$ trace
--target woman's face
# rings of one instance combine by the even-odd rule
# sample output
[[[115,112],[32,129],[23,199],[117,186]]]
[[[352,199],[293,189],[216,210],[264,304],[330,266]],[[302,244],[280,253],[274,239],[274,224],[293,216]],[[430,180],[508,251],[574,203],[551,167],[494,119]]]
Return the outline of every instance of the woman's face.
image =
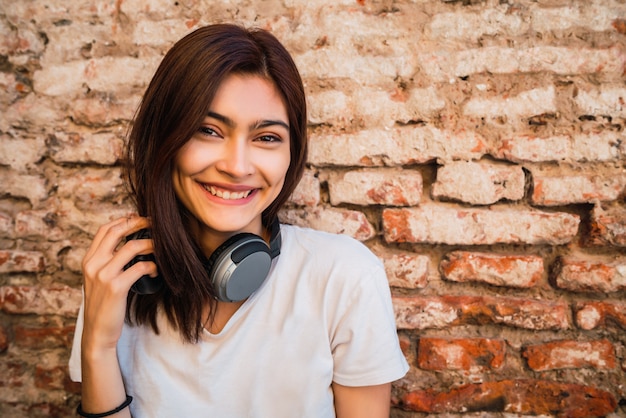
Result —
[[[290,142],[287,112],[280,94],[271,82],[259,76],[249,75],[231,75],[222,82],[202,124],[194,135],[177,153],[173,175],[173,183],[178,198],[199,221],[201,245],[211,252],[228,237],[239,232],[262,234],[261,213],[271,204],[281,191],[290,162]]]

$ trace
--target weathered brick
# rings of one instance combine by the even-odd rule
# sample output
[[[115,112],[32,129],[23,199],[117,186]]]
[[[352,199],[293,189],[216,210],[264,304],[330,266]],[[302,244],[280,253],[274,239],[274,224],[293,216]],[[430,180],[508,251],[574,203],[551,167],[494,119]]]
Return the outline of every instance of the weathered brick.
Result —
[[[561,257],[558,263],[558,269],[555,275],[555,285],[559,288],[577,292],[593,292],[608,293],[621,291],[626,289],[626,260],[624,259],[605,258],[599,259],[582,259],[578,257]]]
[[[134,15],[138,14],[141,15],[148,15],[155,18],[156,21],[172,16],[175,11],[177,10],[176,5],[168,1],[162,0],[126,0],[120,4],[120,11],[127,14]]]
[[[626,88],[619,85],[601,85],[595,88],[591,88],[579,89],[575,101],[579,110],[579,114],[585,115],[602,116],[619,117],[623,118],[626,117]]]
[[[551,330],[565,329],[569,327],[568,315],[569,307],[565,303],[514,298],[467,296],[417,297],[398,297],[393,298],[397,326],[401,329],[417,329],[440,328],[471,324],[497,324],[514,327],[537,330]]]
[[[295,54],[294,59],[303,77],[344,78],[353,78],[357,80],[366,80],[380,78],[394,78],[398,76],[410,78],[416,64],[413,60],[407,45],[397,45],[393,51],[390,47],[386,50],[393,57],[376,55],[359,55],[353,45],[340,45],[331,49],[327,48],[312,49],[300,54]],[[337,58],[343,56],[342,60]]]
[[[15,218],[15,235],[21,238],[32,239],[40,239],[54,242],[67,238],[67,231],[59,227],[59,213],[53,210],[39,210],[23,211],[18,213]]]
[[[320,230],[333,233],[349,235],[358,240],[365,241],[373,237],[376,231],[373,226],[362,212],[348,210],[329,208],[322,210],[319,208],[307,209],[309,210],[292,209],[288,209],[281,211],[280,216],[281,221],[287,223]]]
[[[6,351],[8,347],[9,343],[9,338],[7,334],[7,330],[6,327],[1,324],[0,325],[0,353],[2,353]]]
[[[348,95],[343,92],[335,90],[325,90],[318,92],[309,94],[307,100],[307,114],[309,123],[315,125],[323,123],[337,125],[343,125],[350,121],[352,117],[350,111],[352,108],[352,103]]]
[[[11,215],[0,211],[0,237],[5,238],[10,238],[14,237],[14,221]]]
[[[372,249],[373,251],[383,262],[390,286],[409,289],[422,288],[426,287],[428,283],[428,279],[430,259],[427,255],[422,255],[414,253],[391,251],[377,247]]]
[[[417,208],[393,209],[384,209],[383,214],[384,235],[387,242],[440,243],[454,245],[458,244],[475,245],[483,245],[499,243],[519,243],[559,245],[569,242],[576,236],[580,220],[578,216],[565,213],[552,213],[521,209],[468,209],[437,204],[424,204]]]
[[[427,370],[446,371],[444,370],[484,371],[501,368],[504,363],[506,348],[506,344],[504,340],[477,338],[448,339],[423,337],[419,340],[417,361],[418,367]]]
[[[43,253],[36,251],[6,250],[0,250],[0,273],[32,272],[34,273],[43,271],[45,267],[45,261]]]
[[[360,131],[354,134],[334,134],[312,135],[310,146],[309,161],[313,164],[320,166],[334,165],[367,167],[372,166],[396,166],[427,162],[436,159],[444,161],[459,159],[471,160],[479,158],[488,151],[487,146],[481,136],[473,132],[467,131],[452,132],[431,127],[407,127],[398,129],[382,130],[368,130]]]
[[[75,273],[82,273],[82,261],[87,251],[87,247],[78,246],[80,247],[71,247],[63,259],[63,266],[68,270]]]
[[[87,132],[83,133],[74,132],[70,133],[57,132],[47,140],[50,149],[52,158],[57,162],[61,163],[84,162],[82,163],[90,162],[108,165],[113,164],[119,160],[123,153],[124,144],[122,139],[115,134],[106,132],[92,134]]]
[[[16,22],[18,24],[14,26],[2,24],[0,32],[0,53],[3,55],[16,55],[30,53],[41,54],[45,49],[45,38],[42,34],[37,32],[37,28],[35,25],[27,24],[27,20]]]
[[[588,244],[597,245],[603,245],[621,247],[626,247],[626,209],[621,206],[612,206],[604,208],[602,205],[595,205],[591,213],[590,226],[589,234],[586,241]]]
[[[553,31],[562,31],[576,27],[582,27],[596,32],[609,31],[612,29],[612,23],[616,16],[624,15],[626,9],[623,4],[618,4],[614,2],[604,2],[603,4],[592,2],[585,2],[575,6],[571,3],[565,3],[566,7],[532,7],[531,14],[532,30],[543,33]]]
[[[26,138],[16,139],[12,138],[7,135],[0,135],[0,164],[9,166],[17,172],[25,172],[29,169],[35,168],[35,164],[42,159],[45,152],[44,141],[40,138]]]
[[[507,120],[515,121],[532,116],[547,113],[555,113],[557,109],[554,87],[551,86],[546,88],[540,88],[522,92],[515,97],[475,98],[470,99],[464,106],[464,114],[469,116],[495,118],[506,116]]]
[[[25,386],[26,381],[28,378],[27,367],[24,362],[12,359],[5,356],[0,359],[0,373],[3,377],[0,381],[0,388],[4,387],[13,388]],[[2,392],[8,392],[6,391],[0,391],[0,399],[5,400],[7,395],[3,396]],[[7,391],[11,393],[11,390]]]
[[[108,126],[126,122],[131,120],[140,100],[140,95],[133,95],[129,97],[112,97],[108,95],[105,97],[83,98],[79,98],[73,101],[71,106],[68,110],[68,112],[76,123],[91,126]],[[122,137],[126,131],[116,132],[117,136]]]
[[[626,173],[607,171],[606,172],[590,171],[576,174],[570,174],[557,171],[548,173],[543,173],[532,171],[533,192],[530,198],[533,204],[545,206],[554,206],[601,201],[612,201],[617,199],[626,187]]]
[[[154,72],[161,57],[144,57],[140,59],[131,57],[117,57],[108,56],[100,58],[73,61],[46,67],[35,72],[33,78],[34,89],[37,93],[49,96],[80,96],[86,88],[96,91],[103,92],[111,91],[116,92],[129,92],[139,79],[147,81]],[[121,72],[124,76],[120,77]]]
[[[430,38],[437,41],[443,38],[450,39],[456,38],[465,41],[470,41],[474,42],[484,35],[491,36],[497,35],[508,36],[518,36],[524,34],[529,29],[529,22],[519,13],[515,13],[515,11],[505,7],[499,8],[487,8],[483,10],[472,12],[461,11],[457,12],[439,13],[434,15],[428,27],[427,33]]]
[[[190,28],[184,19],[168,19],[152,21],[147,19],[138,21],[132,36],[133,42],[139,45],[157,46],[164,45],[171,45],[188,33],[192,29],[197,29],[194,27]]]
[[[611,342],[607,340],[586,341],[562,340],[547,343],[537,344],[525,347],[522,352],[523,357],[526,358],[528,366],[533,370],[537,371],[541,371],[570,368],[579,368],[588,367],[602,369],[612,369],[616,367],[617,361],[615,353],[615,348]]]
[[[315,206],[319,204],[320,200],[320,181],[312,170],[305,170],[302,178],[298,185],[290,197],[288,202],[302,206]]]
[[[488,382],[458,386],[446,392],[432,389],[410,391],[402,398],[402,406],[408,410],[427,413],[463,413],[469,411],[503,412],[517,414],[561,416],[571,418],[581,418],[593,416],[605,416],[615,410],[617,402],[613,394],[590,386],[541,380],[519,379]]]
[[[73,326],[54,326],[32,327],[28,327],[16,324],[13,328],[15,344],[23,348],[36,349],[59,347],[59,348],[71,346],[75,327]]]
[[[377,19],[373,13],[359,13],[358,9],[337,9],[328,7],[318,14],[318,19],[308,20],[311,24],[309,37],[314,34],[323,34],[327,40],[321,47],[308,49],[298,53],[294,52],[294,60],[304,78],[346,78],[364,81],[385,78],[393,79],[399,76],[408,79],[414,74],[417,65],[410,43],[405,42],[401,25],[395,25],[396,18],[391,16],[387,19]],[[345,26],[349,22],[349,30],[337,31],[336,28]],[[314,42],[298,36],[298,42],[305,41],[310,44]]]
[[[328,182],[331,205],[338,205],[345,202],[359,205],[375,205],[410,206],[418,204],[421,199],[422,191],[422,178],[419,172],[407,170],[373,169],[362,169],[339,173],[334,173],[329,176]]]
[[[376,126],[391,127],[396,123],[406,124],[431,119],[444,108],[446,103],[435,88],[431,87],[419,89],[402,89],[397,87],[390,91],[388,90],[383,91],[370,89],[359,89],[350,95],[354,111],[351,116],[364,121],[365,126]]]
[[[553,46],[541,46],[526,48],[510,48],[495,46],[453,51],[449,49],[440,49],[436,51],[429,51],[418,54],[419,63],[428,76],[438,81],[446,81],[453,78],[469,76],[482,73],[501,74],[547,72],[562,75],[601,73],[618,76],[622,73],[624,62],[623,52],[618,46],[604,49],[582,48],[573,48]],[[536,114],[544,113],[546,104],[542,104],[529,97],[530,101],[538,105]],[[533,109],[521,103],[516,103],[527,109]],[[501,108],[503,114],[507,114],[505,109]]]
[[[34,377],[35,383],[35,387],[47,390],[59,390],[65,388],[65,382],[67,378],[67,373],[66,371],[67,367],[61,366],[46,367],[42,365],[36,365]]]
[[[59,217],[59,226],[65,229],[71,229],[75,228],[89,234],[94,235],[100,226],[113,220],[131,215],[136,214],[136,210],[128,203],[118,204],[113,204],[109,202],[90,202],[83,204],[80,208],[76,207],[72,201],[68,200],[63,200],[57,210]]]
[[[67,114],[61,109],[56,101],[51,98],[34,94],[29,94],[23,98],[14,102],[8,107],[3,110],[2,118],[0,116],[0,130],[5,132],[17,128],[26,130],[35,129],[42,126],[54,126],[66,118]]]
[[[44,200],[48,197],[48,192],[46,186],[47,182],[45,177],[38,175],[34,175],[22,174],[16,171],[9,169],[4,169],[0,168],[0,183],[3,189],[2,192],[17,198],[27,198],[33,206]]]
[[[571,136],[561,135],[546,137],[538,137],[523,135],[503,139],[495,151],[497,157],[516,162],[551,162],[555,161],[572,162],[584,161],[597,162],[605,162],[616,161],[623,157],[626,146],[616,133],[607,131],[593,134],[575,134]]]
[[[580,302],[575,307],[575,317],[576,323],[581,329],[588,330],[607,327],[614,325],[626,330],[626,304],[619,302]]]
[[[0,107],[5,108],[25,95],[31,92],[31,88],[14,74],[0,73],[0,88],[5,93],[0,96]],[[0,31],[1,30],[1,23],[0,26]],[[0,153],[1,156],[4,153]],[[2,147],[1,142],[0,147]]]
[[[57,194],[62,197],[72,197],[77,201],[110,201],[121,200],[121,196],[125,196],[125,189],[122,177],[121,170],[116,167],[103,169],[97,168],[85,168],[72,173],[73,174],[58,185]]]
[[[440,264],[440,269],[444,278],[451,281],[464,283],[469,282],[485,283],[497,286],[528,288],[533,287],[543,277],[544,271],[543,257],[530,255],[500,255],[496,254],[461,251],[455,251],[445,255]]]
[[[13,314],[59,315],[72,318],[76,317],[82,298],[82,293],[80,289],[76,289],[60,285],[53,285],[49,286],[4,286],[0,287],[0,310],[6,313]]]
[[[525,177],[522,167],[483,162],[449,162],[437,169],[437,181],[432,184],[431,194],[435,198],[451,199],[477,205],[485,205],[494,203],[502,199],[519,200],[524,197]]]

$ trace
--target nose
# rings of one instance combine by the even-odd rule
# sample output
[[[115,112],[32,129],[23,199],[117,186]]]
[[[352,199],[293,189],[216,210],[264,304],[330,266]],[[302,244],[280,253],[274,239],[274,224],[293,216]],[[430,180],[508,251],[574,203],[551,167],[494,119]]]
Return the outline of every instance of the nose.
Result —
[[[248,176],[254,172],[254,166],[251,159],[251,152],[247,139],[233,139],[225,142],[222,157],[216,166],[218,170],[231,177],[238,178]]]

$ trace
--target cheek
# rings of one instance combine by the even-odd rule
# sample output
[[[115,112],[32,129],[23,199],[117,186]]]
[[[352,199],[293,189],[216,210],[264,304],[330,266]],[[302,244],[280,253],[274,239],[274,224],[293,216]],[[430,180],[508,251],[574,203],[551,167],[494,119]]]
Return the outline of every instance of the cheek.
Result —
[[[179,174],[181,176],[190,176],[202,170],[207,163],[207,153],[201,147],[196,145],[195,141],[191,140],[180,149],[175,159],[175,169]]]
[[[290,161],[290,156],[287,152],[286,156],[284,153],[271,161],[273,163],[269,164],[270,170],[270,175],[273,181],[273,183],[281,188],[284,183],[289,167]]]

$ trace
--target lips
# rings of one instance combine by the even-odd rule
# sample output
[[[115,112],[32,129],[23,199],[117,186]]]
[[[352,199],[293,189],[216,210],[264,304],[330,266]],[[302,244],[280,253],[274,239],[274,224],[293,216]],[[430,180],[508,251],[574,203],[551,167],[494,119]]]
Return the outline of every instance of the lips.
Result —
[[[245,199],[251,194],[254,189],[251,189],[240,191],[221,189],[211,185],[202,184],[203,188],[207,191],[212,195],[221,198],[225,200],[234,200]]]

